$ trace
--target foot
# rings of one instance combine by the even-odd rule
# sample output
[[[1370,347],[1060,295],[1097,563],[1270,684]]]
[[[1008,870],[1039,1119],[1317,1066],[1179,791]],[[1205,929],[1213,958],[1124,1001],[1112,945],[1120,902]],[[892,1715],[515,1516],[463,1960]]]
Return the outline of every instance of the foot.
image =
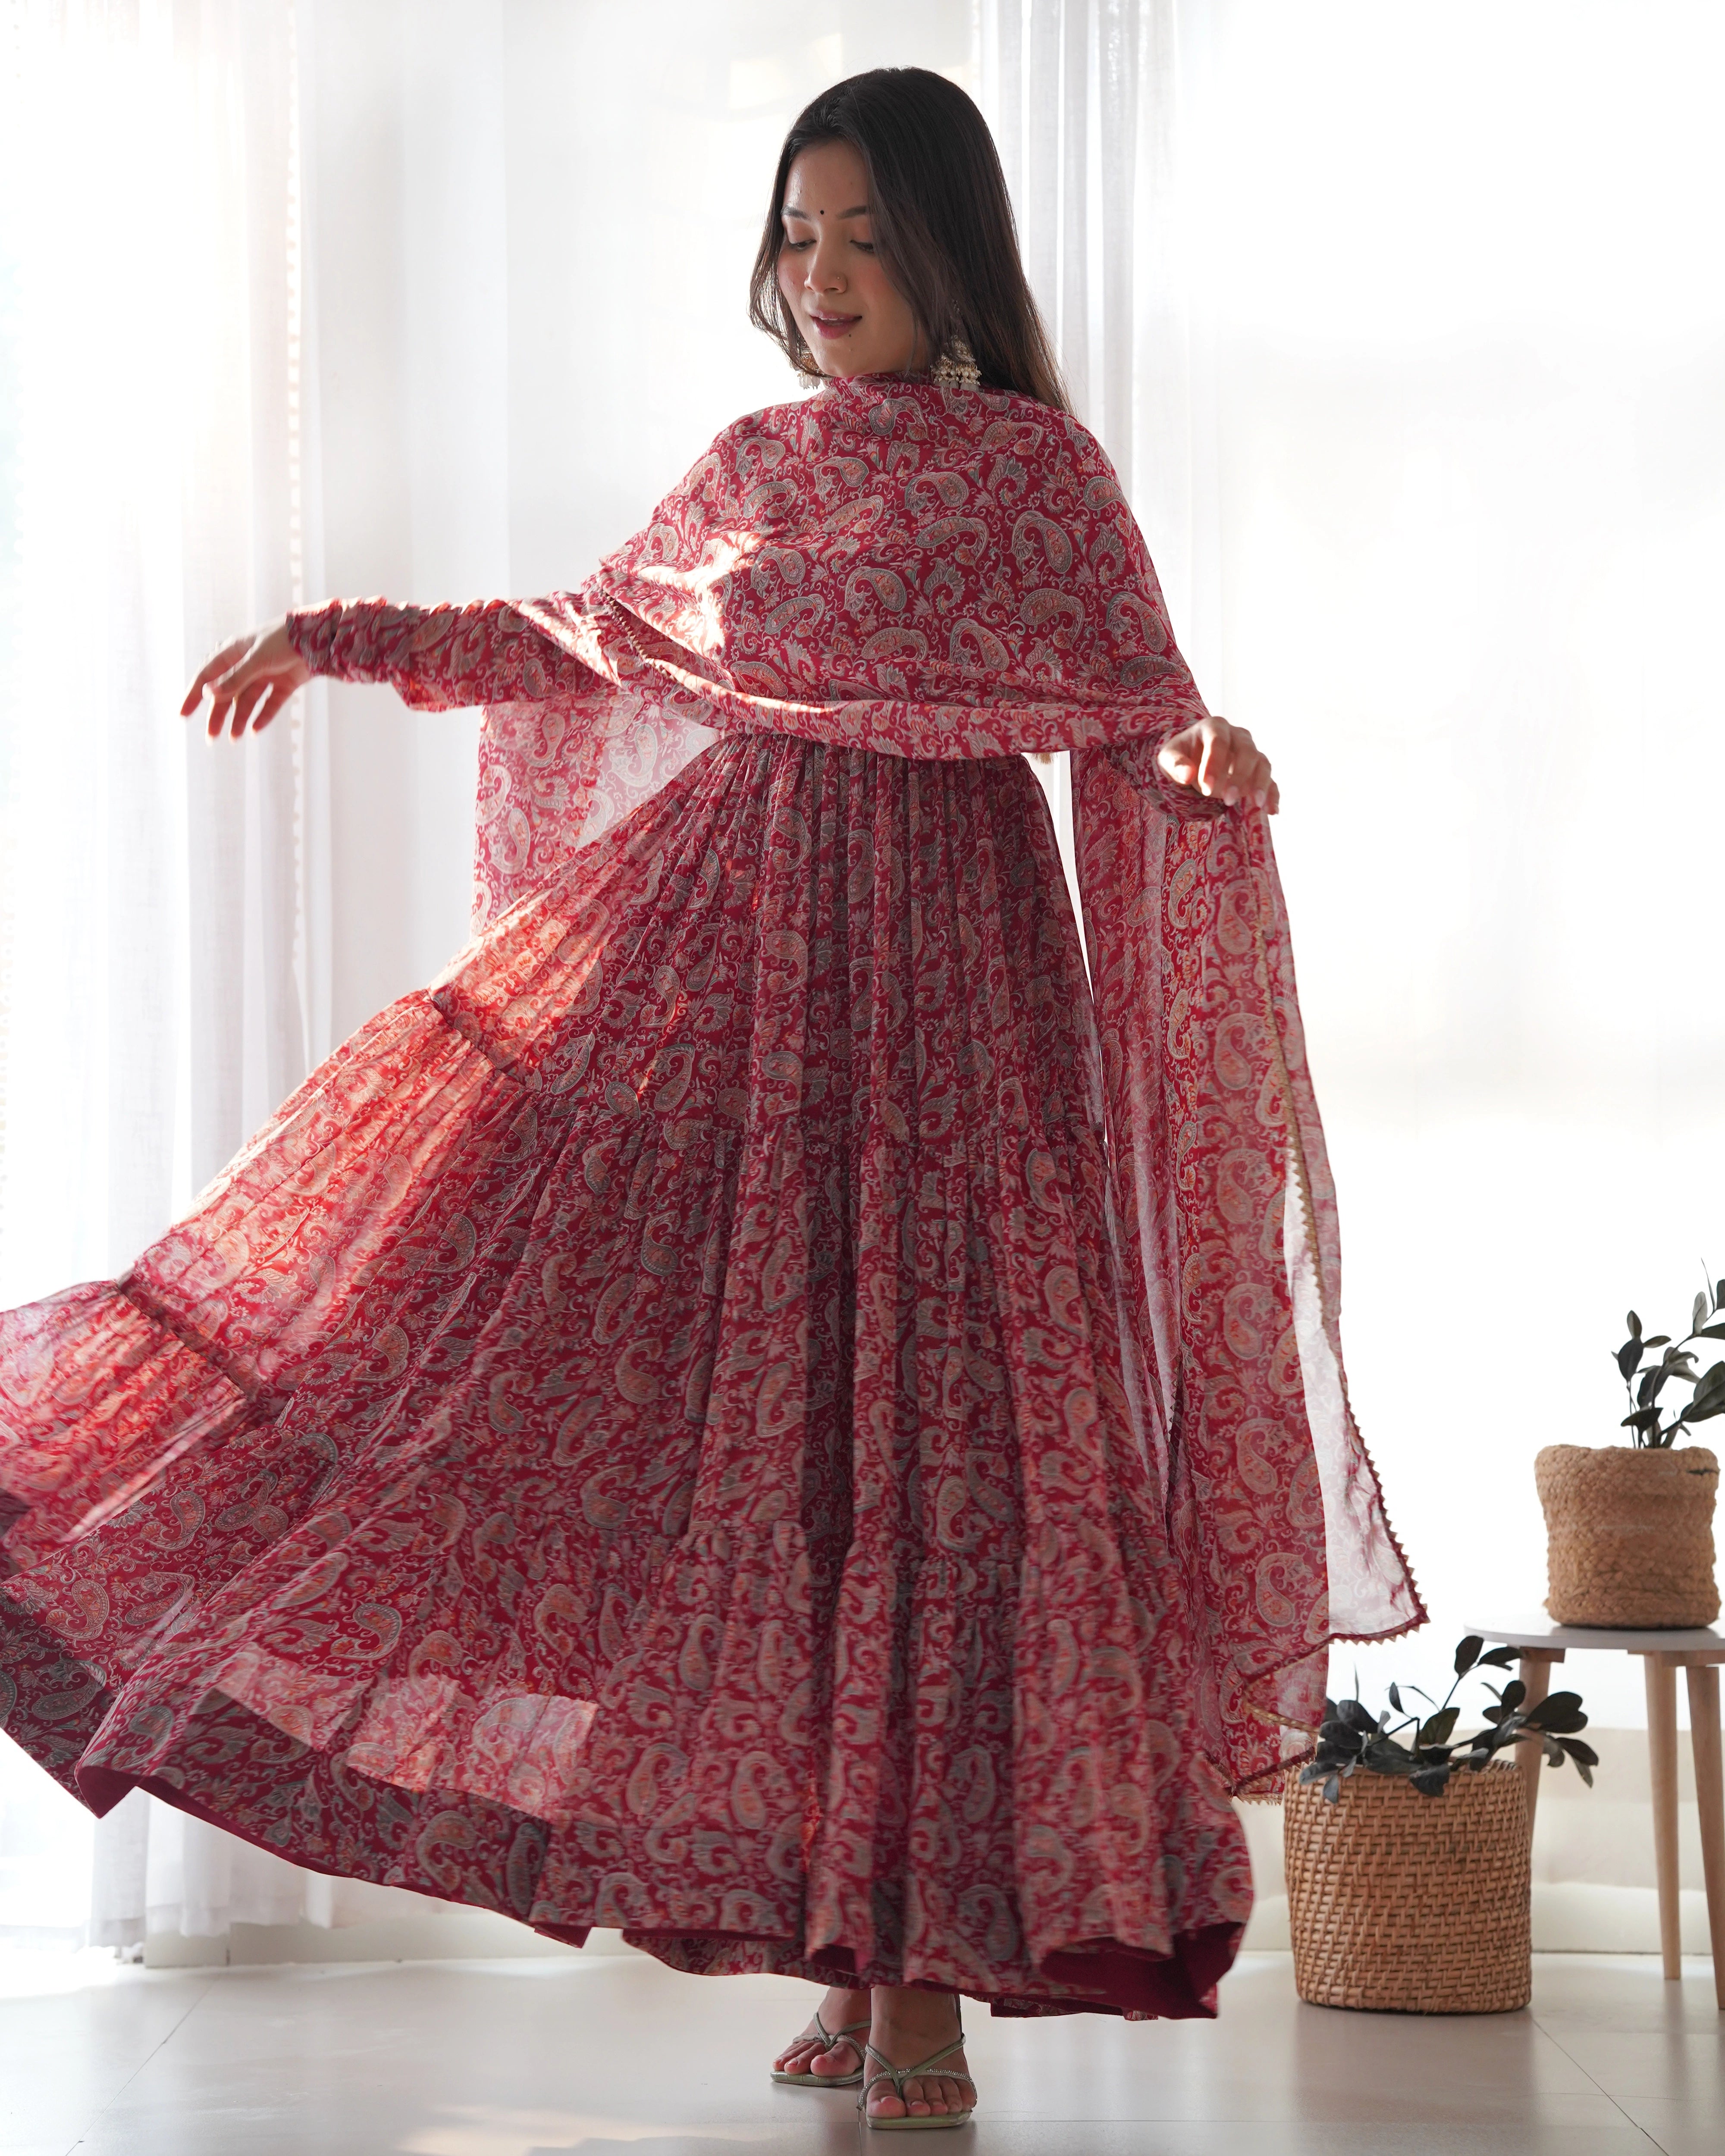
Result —
[[[871,2046],[895,2066],[911,2066],[954,2041],[959,2033],[958,2005],[955,1995],[913,1988],[880,1988],[872,1993]],[[962,2050],[946,2059],[932,2072],[906,2080],[902,2101],[891,2082],[883,2079],[867,2092],[867,2114],[880,2118],[941,2115],[968,2110],[973,2105],[975,2092],[966,2074],[967,2061]],[[880,2066],[870,2059],[865,2076],[880,2073]]]
[[[842,2078],[855,2075],[862,2066],[863,2027],[858,2026],[854,2035],[839,2038],[829,2049],[812,2020],[809,2028],[782,2052],[774,2063],[773,2071]],[[868,1991],[829,1988],[817,2010],[820,2020],[830,2036],[852,2024],[867,2024],[870,2015],[870,1995]]]

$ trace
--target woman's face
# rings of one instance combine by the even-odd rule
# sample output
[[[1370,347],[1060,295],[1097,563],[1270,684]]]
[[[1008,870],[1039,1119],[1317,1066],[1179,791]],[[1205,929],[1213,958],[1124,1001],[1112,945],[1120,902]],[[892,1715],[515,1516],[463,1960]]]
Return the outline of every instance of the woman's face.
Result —
[[[787,180],[778,273],[779,287],[821,372],[839,377],[906,372],[922,362],[916,324],[908,301],[893,287],[873,249],[865,169],[860,155],[849,143],[830,142],[806,148],[795,157]]]

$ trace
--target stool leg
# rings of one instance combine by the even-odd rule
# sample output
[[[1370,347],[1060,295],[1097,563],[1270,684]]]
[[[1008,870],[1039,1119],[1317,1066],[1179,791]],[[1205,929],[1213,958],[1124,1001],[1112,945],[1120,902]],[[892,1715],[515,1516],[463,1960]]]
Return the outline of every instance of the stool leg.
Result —
[[[1543,1758],[1543,1746],[1529,1741],[1515,1748],[1515,1763],[1522,1778],[1530,1843],[1532,1833]],[[1534,1650],[1523,1650],[1519,1656],[1519,1675],[1527,1688],[1524,1707],[1537,1706],[1548,1696],[1553,1656]]]
[[[1725,2012],[1725,1766],[1722,1766],[1722,1749],[1719,1670],[1717,1665],[1690,1664],[1686,1670],[1689,1700],[1710,1938],[1717,2005]]]
[[[1681,1907],[1679,1895],[1677,1821],[1677,1743],[1675,1668],[1651,1652],[1644,1657],[1651,1776],[1653,1819],[1661,1941],[1664,1977],[1670,1981],[1681,1980]]]

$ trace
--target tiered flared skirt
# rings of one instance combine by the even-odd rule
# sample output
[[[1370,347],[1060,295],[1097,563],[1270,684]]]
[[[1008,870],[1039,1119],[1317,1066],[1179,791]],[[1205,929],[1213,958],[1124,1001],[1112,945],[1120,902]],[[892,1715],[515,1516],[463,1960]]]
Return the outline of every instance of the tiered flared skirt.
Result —
[[[1040,789],[1021,758],[935,764],[755,737],[722,742],[471,947],[434,988],[386,1010],[311,1079],[194,1210],[118,1283],[84,1286],[0,1321],[0,1471],[13,1519],[0,1617],[8,1731],[98,1810],[138,1784],[303,1864],[493,1907],[562,1938],[609,1925],[680,1969],[949,1985],[1012,2012],[1207,2013],[1249,1906],[1245,1851],[1217,1771],[1191,1742],[1193,1666],[1136,1378],[1122,1368],[1093,1029],[1081,957]]]

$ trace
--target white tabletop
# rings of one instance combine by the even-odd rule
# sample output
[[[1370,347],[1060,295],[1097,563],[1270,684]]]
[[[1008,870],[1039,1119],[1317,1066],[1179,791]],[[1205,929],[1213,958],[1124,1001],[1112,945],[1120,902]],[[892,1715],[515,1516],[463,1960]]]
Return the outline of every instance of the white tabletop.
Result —
[[[1625,1650],[1633,1654],[1716,1652],[1725,1658],[1725,1632],[1708,1628],[1682,1630],[1604,1630],[1559,1625],[1543,1615],[1515,1618],[1493,1624],[1471,1622],[1464,1629],[1491,1642],[1554,1650]]]

